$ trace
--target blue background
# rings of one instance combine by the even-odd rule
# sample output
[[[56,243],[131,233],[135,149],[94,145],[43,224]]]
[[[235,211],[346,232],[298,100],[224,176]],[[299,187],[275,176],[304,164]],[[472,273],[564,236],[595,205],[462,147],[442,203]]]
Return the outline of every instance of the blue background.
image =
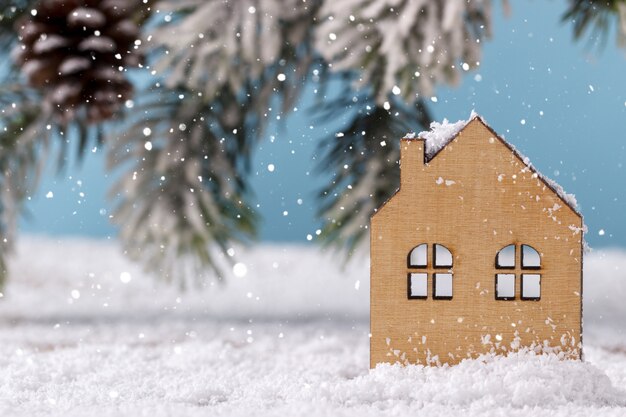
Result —
[[[467,119],[472,108],[483,115],[492,127],[529,157],[539,170],[561,184],[567,191],[576,195],[589,229],[587,240],[591,246],[626,246],[626,179],[624,164],[626,160],[626,52],[616,47],[612,29],[604,47],[590,44],[587,37],[577,44],[572,41],[571,24],[560,23],[560,17],[567,6],[564,1],[515,3],[510,17],[505,16],[497,1],[494,10],[493,39],[484,43],[482,60],[477,70],[467,72],[459,87],[439,87],[436,101],[429,104],[437,121],[446,118],[452,121]],[[319,225],[315,219],[315,195],[327,179],[314,172],[317,140],[326,133],[339,131],[346,121],[340,119],[316,124],[307,110],[313,105],[315,84],[310,84],[298,106],[298,110],[281,123],[272,124],[264,141],[254,156],[252,179],[260,212],[264,219],[261,229],[261,240],[307,242],[307,234],[314,235]],[[107,219],[111,208],[105,194],[117,174],[106,174],[102,149],[88,154],[81,164],[71,160],[67,170],[58,176],[51,168],[45,174],[38,192],[27,205],[30,215],[21,222],[23,232],[58,235],[82,235],[113,238],[117,232]],[[272,173],[267,168],[268,164],[276,165]]]

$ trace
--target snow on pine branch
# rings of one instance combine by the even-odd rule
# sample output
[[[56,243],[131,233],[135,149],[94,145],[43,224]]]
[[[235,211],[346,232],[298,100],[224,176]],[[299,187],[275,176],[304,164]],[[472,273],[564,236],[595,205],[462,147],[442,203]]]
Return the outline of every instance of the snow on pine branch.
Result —
[[[202,92],[209,101],[224,87],[228,86],[234,92],[241,91],[248,81],[258,79],[268,67],[280,61],[284,46],[301,41],[296,34],[287,34],[282,30],[286,22],[296,21],[308,13],[308,8],[302,7],[301,0],[239,0],[235,1],[197,0],[163,0],[157,6],[166,17],[166,23],[158,27],[152,32],[150,48],[160,48],[165,50],[157,64],[157,71],[167,74],[167,86],[172,87],[184,85],[189,89]]]
[[[407,102],[412,102],[420,95],[432,95],[435,85],[441,83],[454,84],[459,81],[461,72],[479,65],[480,53],[480,41],[489,34],[491,23],[491,6],[488,0],[465,1],[461,0],[345,0],[325,2],[320,12],[321,23],[317,29],[316,44],[319,51],[330,64],[332,70],[355,70],[361,73],[359,86],[373,85],[379,103],[384,103],[390,93],[402,96]]]

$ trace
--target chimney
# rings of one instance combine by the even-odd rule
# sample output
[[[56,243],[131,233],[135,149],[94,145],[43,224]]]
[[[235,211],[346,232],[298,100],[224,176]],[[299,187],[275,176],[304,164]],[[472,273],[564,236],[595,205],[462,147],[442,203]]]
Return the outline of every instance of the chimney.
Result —
[[[400,177],[401,187],[408,186],[412,183],[423,170],[425,165],[425,154],[424,152],[425,140],[421,138],[402,138],[400,146]]]

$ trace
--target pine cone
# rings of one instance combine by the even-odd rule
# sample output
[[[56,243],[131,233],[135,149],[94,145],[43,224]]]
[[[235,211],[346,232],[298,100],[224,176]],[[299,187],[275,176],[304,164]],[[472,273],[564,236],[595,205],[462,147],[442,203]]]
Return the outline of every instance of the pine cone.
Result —
[[[134,44],[139,34],[139,27],[129,18],[141,3],[137,0],[40,0],[35,9],[16,23],[20,42],[13,51],[14,58],[33,86],[43,89],[45,93],[45,105],[51,106],[64,123],[79,117],[84,107],[84,116],[89,124],[113,118],[132,94],[132,86],[123,73],[126,68],[138,66],[143,58]]]

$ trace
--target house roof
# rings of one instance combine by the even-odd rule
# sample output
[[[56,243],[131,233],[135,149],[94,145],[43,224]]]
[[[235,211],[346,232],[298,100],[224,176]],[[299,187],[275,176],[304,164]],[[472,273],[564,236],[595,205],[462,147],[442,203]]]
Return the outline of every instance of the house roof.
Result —
[[[483,117],[472,111],[468,120],[460,120],[454,123],[449,122],[445,118],[442,123],[436,122],[432,122],[430,126],[430,130],[421,132],[416,137],[415,133],[410,133],[404,136],[405,139],[421,139],[425,141],[424,151],[425,155],[425,162],[431,161],[449,143],[454,140],[463,129],[472,121],[477,120],[481,123],[499,140],[512,151],[513,154],[525,165],[549,188],[569,207],[577,214],[582,217],[574,194],[567,193],[558,183],[542,174],[533,166],[528,157],[525,156],[512,145],[494,131],[486,122]]]

